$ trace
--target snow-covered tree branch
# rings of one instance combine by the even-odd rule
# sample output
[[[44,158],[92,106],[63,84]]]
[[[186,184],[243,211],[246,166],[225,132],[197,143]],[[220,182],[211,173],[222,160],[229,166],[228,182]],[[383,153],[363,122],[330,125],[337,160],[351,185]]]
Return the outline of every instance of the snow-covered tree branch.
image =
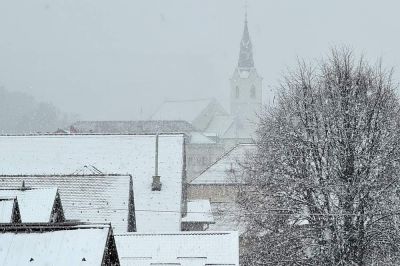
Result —
[[[246,255],[248,265],[270,264],[275,265],[382,265],[399,264],[400,233],[398,229],[399,207],[398,203],[400,144],[399,104],[392,81],[391,71],[386,71],[381,64],[371,65],[363,57],[357,58],[348,48],[334,49],[329,56],[316,65],[299,62],[297,70],[287,74],[282,83],[278,103],[262,115],[258,131],[258,151],[256,156],[248,160],[246,167],[248,171],[248,186],[242,190],[239,202],[245,212],[254,215],[245,215],[249,225],[245,237],[247,250]]]

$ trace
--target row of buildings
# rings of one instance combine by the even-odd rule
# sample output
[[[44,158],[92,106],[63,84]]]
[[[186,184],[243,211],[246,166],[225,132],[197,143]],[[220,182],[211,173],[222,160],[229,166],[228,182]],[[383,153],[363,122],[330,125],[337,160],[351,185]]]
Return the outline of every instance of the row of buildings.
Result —
[[[230,111],[226,111],[215,99],[203,99],[164,102],[148,121],[82,121],[74,123],[70,128],[47,134],[0,136],[0,265],[204,265],[239,265],[239,236],[244,227],[238,218],[236,202],[239,187],[244,184],[243,174],[238,162],[247,158],[255,151],[254,138],[256,115],[261,111],[262,95],[262,80],[254,67],[253,54],[246,18],[240,48],[239,60],[231,81]]]
[[[188,187],[186,179],[184,134],[134,135],[107,135],[103,134],[75,135],[55,135],[0,136],[0,231],[0,265],[29,265],[34,262],[38,265],[163,265],[170,263],[174,265],[238,265],[239,255],[239,242],[238,233],[234,231],[204,231],[209,225],[215,223],[209,200],[188,200]]]

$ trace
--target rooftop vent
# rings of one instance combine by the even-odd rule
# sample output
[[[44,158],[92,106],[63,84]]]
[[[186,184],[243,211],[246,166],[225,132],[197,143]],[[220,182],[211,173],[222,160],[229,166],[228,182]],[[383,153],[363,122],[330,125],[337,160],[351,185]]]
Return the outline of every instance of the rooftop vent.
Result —
[[[29,190],[30,188],[25,186],[25,182],[23,179],[22,184],[20,188],[21,191]]]
[[[162,184],[160,178],[158,171],[158,150],[159,140],[159,136],[157,133],[156,137],[155,148],[155,172],[153,177],[152,178],[152,191],[161,191]]]

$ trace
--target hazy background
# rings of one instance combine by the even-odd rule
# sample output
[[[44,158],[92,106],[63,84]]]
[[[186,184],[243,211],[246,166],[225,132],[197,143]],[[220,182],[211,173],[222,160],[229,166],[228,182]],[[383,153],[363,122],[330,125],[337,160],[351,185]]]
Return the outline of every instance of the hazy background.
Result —
[[[144,0],[140,1],[128,0],[0,0],[0,83],[6,90],[29,93],[38,101],[51,102],[65,113],[79,113],[81,119],[92,120],[125,119],[146,119],[163,100],[215,97],[226,105],[229,94],[229,79],[237,62],[244,17],[244,0]],[[330,46],[346,44],[374,60],[382,56],[386,65],[398,67],[400,60],[400,1],[396,0],[249,0],[248,17],[250,34],[253,42],[256,66],[260,75],[264,77],[264,94],[267,101],[272,98],[271,90],[287,66],[293,66],[297,57],[313,59],[321,57],[328,52]]]

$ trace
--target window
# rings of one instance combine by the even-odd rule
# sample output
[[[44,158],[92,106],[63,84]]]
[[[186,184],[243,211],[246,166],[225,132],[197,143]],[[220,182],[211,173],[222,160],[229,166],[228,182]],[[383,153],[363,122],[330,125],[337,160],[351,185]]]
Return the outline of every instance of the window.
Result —
[[[254,85],[252,85],[250,93],[250,97],[253,98],[257,97],[256,96],[256,90]]]
[[[239,98],[239,88],[240,87],[236,86],[236,90],[235,95],[236,93],[236,98]]]

